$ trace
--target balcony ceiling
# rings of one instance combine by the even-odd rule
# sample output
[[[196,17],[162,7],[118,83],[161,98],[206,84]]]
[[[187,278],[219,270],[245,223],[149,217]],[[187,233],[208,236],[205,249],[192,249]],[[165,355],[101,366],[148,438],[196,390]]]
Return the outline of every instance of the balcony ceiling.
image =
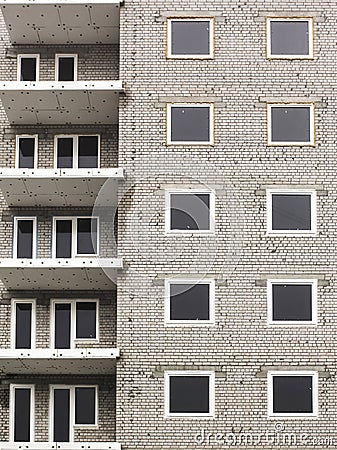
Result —
[[[75,206],[92,207],[97,202],[98,195],[105,182],[109,179],[109,188],[110,198],[104,200],[104,206],[112,206],[117,204],[117,197],[118,181],[123,179],[123,169],[6,169],[0,169],[0,189],[9,207],[66,207]]]
[[[95,290],[111,290],[115,288],[114,280],[116,279],[118,270],[123,269],[123,263],[121,259],[115,258],[94,258],[88,258],[56,259],[48,258],[24,259],[4,258],[0,259],[0,279],[4,286],[9,290],[86,290],[90,291]]]
[[[0,84],[0,98],[10,123],[14,125],[41,125],[45,124],[66,125],[89,124],[118,124],[118,110],[119,94],[123,89],[121,81],[99,81],[55,82],[51,81],[31,82],[8,81]]]
[[[57,375],[55,374],[68,375],[78,373],[89,375],[111,374],[115,372],[115,368],[116,360],[119,356],[119,349],[101,348],[97,349],[93,348],[88,349],[84,348],[78,348],[76,349],[66,349],[62,350],[48,349],[17,350],[7,349],[0,349],[0,372],[4,375],[12,374],[19,375],[46,375]]]
[[[65,44],[117,44],[119,40],[119,24],[120,0],[92,1],[88,3],[77,0],[59,0],[55,2],[47,0],[28,0],[24,1],[6,0],[0,0],[0,5],[12,44],[23,45],[46,44],[50,45]]]

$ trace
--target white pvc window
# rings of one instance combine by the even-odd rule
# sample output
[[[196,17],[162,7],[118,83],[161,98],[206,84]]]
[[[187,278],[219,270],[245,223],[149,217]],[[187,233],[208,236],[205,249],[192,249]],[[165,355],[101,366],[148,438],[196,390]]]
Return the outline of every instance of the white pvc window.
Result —
[[[296,104],[285,103],[281,104],[267,104],[268,140],[268,145],[287,146],[315,146],[315,120],[314,105],[309,103],[305,104]]]
[[[215,416],[214,415],[215,376],[214,372],[204,371],[166,371],[164,376],[165,380],[165,415],[168,417],[194,417],[198,418]]]
[[[268,317],[268,323],[271,325],[291,326],[306,325],[313,325],[317,323],[317,280],[309,279],[276,279],[267,281]]]
[[[32,299],[14,300],[13,298],[11,305],[12,314],[11,318],[12,324],[11,328],[12,332],[12,349],[30,349],[35,348],[36,322],[36,300]]]
[[[199,280],[185,278],[187,279],[169,279],[165,280],[165,323],[168,325],[187,325],[191,326],[206,325],[214,324],[214,310],[215,284],[214,280]]]
[[[54,258],[90,257],[99,254],[99,221],[98,217],[53,217],[53,233],[52,254]]]
[[[19,54],[17,57],[17,81],[21,81],[32,82],[39,81],[39,66],[40,54]]]
[[[214,58],[214,18],[207,18],[197,17],[195,18],[169,18],[167,22],[167,57],[175,59],[209,59]]]
[[[56,385],[52,385],[50,393],[50,440],[53,442],[74,442],[74,428],[96,428],[98,425],[98,387],[90,385],[70,386]]]
[[[14,217],[13,238],[13,258],[17,258],[19,259],[24,258],[31,259],[37,257],[37,217]]]
[[[57,135],[55,138],[55,168],[100,168],[100,135]]]
[[[32,169],[37,168],[38,139],[38,135],[29,135],[24,134],[22,135],[16,135],[16,155],[15,164],[16,168],[30,168]]]
[[[311,417],[316,417],[318,413],[318,373],[315,371],[268,371],[268,412],[269,416],[278,417],[298,418]]]
[[[55,77],[56,81],[77,81],[77,76],[78,54],[55,54]]]
[[[285,190],[267,190],[267,234],[284,236],[285,235],[291,236],[302,235],[314,235],[317,231],[317,210],[316,212],[317,195],[315,190],[301,190],[297,189]]]
[[[198,189],[178,189],[174,190],[166,191],[165,227],[166,233],[171,234],[211,234],[215,232],[215,196],[214,192]]]
[[[274,18],[267,18],[267,58],[274,59],[313,59],[313,18],[304,18],[276,17]]]
[[[35,413],[34,394],[35,385],[10,384],[10,442],[34,442],[34,417]]]
[[[99,342],[99,304],[97,300],[91,299],[79,299],[77,300],[56,300],[52,301],[51,314],[51,338],[52,348],[63,349],[76,348],[76,343],[95,342]]]
[[[167,145],[214,145],[214,104],[208,103],[176,103],[167,105]]]

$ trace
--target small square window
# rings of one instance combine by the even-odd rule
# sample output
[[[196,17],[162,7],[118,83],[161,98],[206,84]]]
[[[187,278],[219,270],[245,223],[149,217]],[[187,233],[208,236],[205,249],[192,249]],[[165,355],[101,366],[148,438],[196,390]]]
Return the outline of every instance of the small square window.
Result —
[[[172,325],[200,325],[214,323],[214,280],[175,280],[166,280],[165,285],[166,294],[165,307],[165,313],[166,323]]]
[[[313,59],[313,18],[269,18],[267,21],[267,57],[271,59]]]
[[[314,106],[311,104],[268,104],[268,145],[290,145],[315,146],[315,133]]]
[[[32,169],[37,167],[37,149],[38,135],[16,135],[16,168],[30,168]]]
[[[214,233],[215,198],[214,193],[189,190],[183,191],[172,191],[166,193],[166,233]]]
[[[274,325],[300,325],[315,324],[317,320],[317,280],[268,280],[267,288],[268,292],[268,323]]]
[[[281,191],[267,190],[267,232],[271,234],[283,235],[316,234],[316,192],[312,190],[301,191],[297,190],[285,191]]]
[[[214,58],[214,19],[210,18],[169,18],[167,24],[167,57],[177,59],[209,59]]]
[[[35,81],[39,81],[39,54],[24,54],[22,55],[18,55],[17,60],[17,81],[29,81],[33,82]]]
[[[318,376],[317,372],[309,371],[292,371],[276,372],[268,372],[268,406],[270,416],[289,417],[304,417],[317,416],[317,402],[318,390],[317,388]]]
[[[214,120],[214,104],[169,104],[167,107],[167,144],[170,145],[176,144],[187,145],[214,145],[214,134],[213,130]]]
[[[174,372],[165,372],[165,410],[166,416],[173,417],[177,416],[198,417],[208,417],[214,415],[214,372],[182,372],[176,371]]]
[[[61,54],[57,54],[55,58],[56,76],[56,81],[77,81],[77,55]]]

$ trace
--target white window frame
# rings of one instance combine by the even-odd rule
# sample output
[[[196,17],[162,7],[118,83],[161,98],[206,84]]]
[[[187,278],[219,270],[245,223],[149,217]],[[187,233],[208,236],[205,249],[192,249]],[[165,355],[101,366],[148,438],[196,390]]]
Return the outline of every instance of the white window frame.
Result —
[[[36,169],[38,164],[38,135],[36,134],[31,134],[33,135],[27,134],[20,134],[16,135],[16,143],[15,162],[15,167],[19,169],[19,140],[22,138],[29,138],[34,139],[34,169]]]
[[[177,17],[167,17],[167,50],[166,54],[168,59],[195,59],[199,60],[210,59],[214,59],[215,37],[215,22],[214,17]],[[172,21],[177,21],[188,22],[199,21],[209,22],[210,31],[209,36],[209,44],[210,50],[209,54],[191,55],[178,55],[172,54]]]
[[[22,221],[24,220],[29,221],[33,221],[33,245],[32,258],[30,259],[36,259],[37,257],[37,217],[35,216],[16,216],[14,217],[13,228],[13,259],[22,259],[17,257],[17,253],[18,247],[17,243],[18,221]]]
[[[53,433],[54,411],[54,390],[61,389],[69,389],[70,393],[69,414],[70,427],[69,428],[69,442],[74,442],[75,429],[97,429],[98,427],[99,414],[98,411],[99,404],[98,393],[98,385],[87,385],[89,384],[71,385],[54,384],[50,385],[49,404],[49,441],[53,443]],[[95,388],[95,424],[85,425],[79,424],[75,424],[75,388]]]
[[[187,103],[168,103],[166,109],[167,131],[166,129],[167,137],[167,146],[176,145],[201,146],[213,146],[215,145],[214,141],[215,117],[214,103],[208,102],[191,103],[185,102]],[[209,108],[210,113],[209,117],[209,121],[210,137],[209,141],[171,141],[171,128],[172,124],[171,113],[172,109],[176,107],[189,108]]]
[[[266,20],[267,52],[267,59],[283,59],[290,60],[297,59],[306,60],[310,60],[314,58],[314,24],[313,17],[267,17]],[[309,38],[309,55],[276,55],[272,54],[271,49],[271,24],[273,21],[282,22],[280,21],[289,22],[308,22]]]
[[[28,54],[18,54],[17,57],[17,81],[21,83],[34,83],[39,81],[40,58],[40,54],[30,54],[26,53]],[[36,80],[34,81],[24,81],[20,80],[21,76],[21,60],[27,58],[35,58],[36,60]]]
[[[79,147],[79,137],[97,137],[98,139],[98,167],[96,168],[100,168],[100,164],[101,142],[101,136],[98,134],[61,134],[59,135],[55,135],[54,138],[54,168],[58,170],[57,163],[57,155],[58,157],[57,148],[57,144],[58,138],[72,138],[73,140],[73,169],[77,169],[78,167]],[[65,169],[60,169],[63,170],[67,170]]]
[[[98,216],[53,216],[52,245],[52,258],[57,259],[61,259],[56,257],[56,221],[61,220],[68,220],[72,221],[72,248],[71,252],[72,252],[71,258],[89,258],[94,257],[99,255],[100,251],[100,222]],[[96,253],[90,254],[77,254],[77,219],[88,219],[97,220],[97,249]]]
[[[214,371],[164,371],[165,397],[165,417],[170,418],[178,417],[195,418],[213,418],[215,413],[215,375]],[[169,409],[170,407],[170,386],[169,382],[171,376],[209,376],[209,413],[171,413]]]
[[[64,54],[58,53],[60,54],[55,54],[55,81],[58,81],[62,83],[76,82],[77,81],[78,69],[78,54],[70,54],[66,53]],[[74,80],[70,81],[61,81],[57,78],[59,78],[59,59],[62,58],[70,58],[74,59]]]
[[[267,103],[267,146],[309,146],[314,147],[315,145],[316,125],[315,120],[315,104],[311,102],[303,102],[299,103]],[[284,107],[293,108],[291,107],[302,108],[310,108],[310,141],[306,142],[278,141],[272,141],[272,115],[271,113],[273,108],[286,108]]]
[[[296,371],[268,371],[267,377],[268,389],[268,416],[270,417],[297,418],[310,418],[317,417],[318,413],[318,371],[313,371],[300,370]],[[273,413],[273,376],[312,376],[312,396],[313,412],[305,414],[306,413]]]
[[[16,349],[15,344],[16,344],[15,340],[16,334],[16,305],[24,303],[30,304],[32,305],[31,312],[32,316],[31,321],[31,349],[36,349],[36,299],[12,299],[11,302],[11,348],[14,350],[22,350],[20,349]]]
[[[183,278],[179,279],[175,278],[170,278],[165,280],[165,325],[170,326],[207,326],[214,325],[215,321],[215,279],[205,279]],[[170,320],[170,286],[173,284],[183,284],[198,285],[200,284],[209,286],[209,320]]]
[[[51,348],[54,349],[55,347],[55,304],[70,304],[71,325],[70,330],[70,349],[74,349],[78,347],[76,344],[81,343],[99,343],[99,299],[51,299],[50,318],[50,340]],[[96,303],[96,338],[76,338],[76,304],[80,302],[81,303],[89,302],[87,303]]]
[[[35,384],[10,384],[10,415],[9,438],[9,442],[15,442],[14,439],[15,432],[14,428],[15,420],[15,389],[30,389],[31,394],[30,395],[30,436],[31,440],[29,442],[35,442]],[[20,443],[24,446],[24,442]]]
[[[277,326],[308,326],[317,325],[317,290],[318,284],[317,279],[267,279],[267,293],[268,325]],[[273,321],[273,285],[284,285],[282,284],[292,285],[311,285],[312,301],[312,321]]]
[[[305,236],[315,236],[317,233],[317,194],[316,190],[312,189],[266,189],[267,211],[267,235],[274,236],[288,236],[292,237]],[[287,195],[311,195],[311,230],[273,230],[272,225],[272,197],[274,194]]]
[[[215,200],[215,191],[203,188],[197,189],[192,189],[169,189],[165,191],[165,234],[170,235],[201,235],[215,235],[215,215],[216,211]],[[200,195],[207,194],[210,196],[210,206],[209,210],[210,220],[210,228],[207,230],[171,230],[170,226],[171,220],[171,194],[202,194]]]

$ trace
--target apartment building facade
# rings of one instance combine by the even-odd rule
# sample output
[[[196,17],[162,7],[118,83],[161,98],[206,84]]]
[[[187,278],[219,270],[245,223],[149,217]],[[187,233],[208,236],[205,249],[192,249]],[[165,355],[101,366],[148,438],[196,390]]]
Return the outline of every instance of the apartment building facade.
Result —
[[[229,2],[129,0],[83,1],[75,0],[1,0],[0,77],[1,162],[0,173],[1,206],[0,313],[2,330],[0,350],[0,444],[2,448],[66,449],[253,448],[326,448],[336,446],[335,413],[337,402],[334,330],[335,238],[334,214],[336,190],[334,171],[335,47],[334,31],[337,8],[327,0],[302,2],[255,0]]]

